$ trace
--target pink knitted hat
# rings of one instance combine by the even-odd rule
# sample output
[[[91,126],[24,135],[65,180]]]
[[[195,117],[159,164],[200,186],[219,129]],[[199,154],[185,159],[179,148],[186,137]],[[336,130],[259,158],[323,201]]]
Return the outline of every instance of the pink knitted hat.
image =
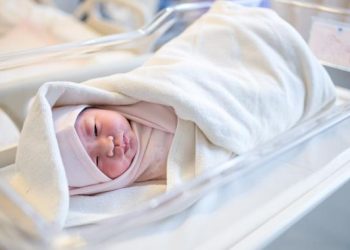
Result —
[[[91,159],[83,146],[75,129],[75,123],[78,116],[87,106],[85,105],[75,105],[73,106],[66,106],[55,108],[53,110],[53,118],[56,135],[60,151],[68,182],[69,187],[82,187],[110,181],[111,179],[102,172],[98,168]]]

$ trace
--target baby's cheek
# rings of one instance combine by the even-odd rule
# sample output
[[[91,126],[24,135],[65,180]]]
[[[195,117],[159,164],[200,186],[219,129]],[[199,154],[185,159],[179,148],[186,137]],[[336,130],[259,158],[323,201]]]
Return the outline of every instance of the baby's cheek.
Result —
[[[123,162],[119,168],[118,167],[119,175],[121,175],[130,168],[131,164],[131,161],[128,159],[124,158]]]
[[[129,163],[123,160],[122,161],[113,159],[107,159],[104,166],[104,171],[103,171],[109,178],[113,178],[113,179],[118,177],[127,170],[130,165]]]

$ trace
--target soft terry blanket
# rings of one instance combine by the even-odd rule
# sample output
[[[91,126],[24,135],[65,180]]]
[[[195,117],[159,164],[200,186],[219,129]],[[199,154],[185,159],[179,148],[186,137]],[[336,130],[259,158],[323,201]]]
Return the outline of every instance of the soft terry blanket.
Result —
[[[19,144],[16,162],[17,174],[12,180],[12,185],[48,220],[62,226],[81,224],[108,214],[122,214],[131,210],[139,203],[157,194],[165,191],[199,174],[205,169],[214,167],[235,155],[243,153],[296,125],[300,121],[314,115],[331,106],[335,98],[333,85],[322,67],[313,56],[300,36],[286,23],[271,11],[254,8],[244,8],[228,2],[219,1],[214,4],[210,11],[198,20],[179,37],[168,43],[141,67],[131,72],[92,80],[79,84],[57,82],[45,84],[39,91],[24,125]],[[66,179],[55,136],[52,119],[52,106],[78,104],[98,104],[119,105],[135,103],[140,100],[172,106],[178,117],[178,124],[168,159],[167,183],[149,183],[93,196],[69,197]]]

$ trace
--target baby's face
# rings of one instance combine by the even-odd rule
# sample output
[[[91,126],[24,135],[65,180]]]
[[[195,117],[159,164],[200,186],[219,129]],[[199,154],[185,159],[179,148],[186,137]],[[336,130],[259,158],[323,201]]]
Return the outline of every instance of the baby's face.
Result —
[[[135,134],[131,128],[127,119],[116,111],[90,108],[83,111],[79,116],[75,124],[75,127],[82,143],[92,160],[103,173],[112,179],[118,177],[128,169],[137,151],[138,144]]]

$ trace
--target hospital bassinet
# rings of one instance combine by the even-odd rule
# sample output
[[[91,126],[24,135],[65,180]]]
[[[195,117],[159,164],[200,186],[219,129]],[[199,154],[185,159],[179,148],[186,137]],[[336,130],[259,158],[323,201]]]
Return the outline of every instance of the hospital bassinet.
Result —
[[[173,249],[223,249],[227,248],[242,249],[261,247],[265,246],[347,182],[350,176],[350,138],[346,136],[349,132],[350,117],[350,95],[347,90],[338,88],[339,106],[331,112],[309,121],[288,132],[269,143],[220,166],[169,192],[141,205],[138,210],[125,216],[117,216],[82,226],[68,228],[61,232],[47,224],[31,208],[22,204],[19,196],[0,182],[0,242],[4,247],[43,248],[111,248],[134,249],[147,247]],[[128,71],[140,65],[149,54],[169,38],[177,35],[169,27],[181,21],[176,27],[178,32],[208,7],[210,3],[200,3],[179,6],[167,9],[158,15],[149,26],[129,34],[106,37],[91,41],[56,46],[34,51],[2,56],[0,60],[2,73],[8,80],[0,85],[0,107],[20,129],[23,122],[30,99],[42,82],[54,80],[66,80],[79,81],[112,73]],[[119,63],[114,67],[110,67],[111,62],[108,58],[103,64],[96,65],[96,59],[106,51],[128,50],[140,46],[146,52],[129,58],[128,63]],[[6,171],[6,166],[14,163],[16,144],[1,147],[0,157],[1,171]],[[186,209],[181,206],[188,199],[198,200],[190,207]],[[36,70],[48,63],[54,63],[46,72]],[[179,212],[165,218],[163,214],[174,208]],[[57,67],[63,60],[70,68]],[[18,77],[17,71],[25,77]]]

